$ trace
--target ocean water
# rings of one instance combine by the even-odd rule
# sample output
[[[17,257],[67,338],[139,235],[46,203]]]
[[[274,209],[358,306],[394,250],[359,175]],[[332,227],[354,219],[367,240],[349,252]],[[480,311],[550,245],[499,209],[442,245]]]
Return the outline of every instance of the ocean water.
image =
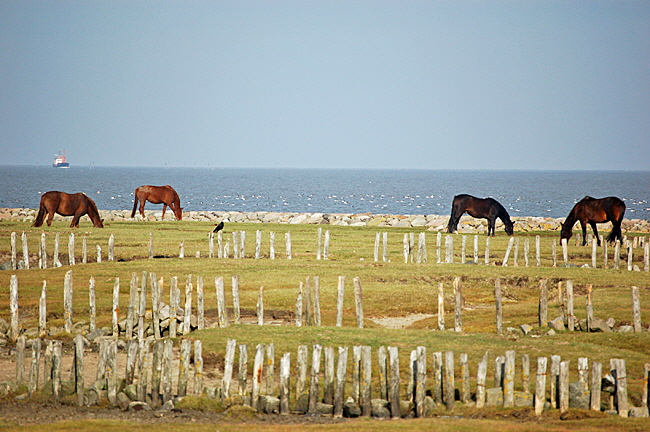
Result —
[[[46,166],[0,166],[0,207],[21,208],[38,208],[41,194],[47,191],[84,192],[96,202],[100,210],[132,210],[134,188],[145,184],[158,185],[171,184],[179,194],[184,210],[309,212],[335,213],[412,214],[449,214],[454,195],[465,193],[480,197],[493,197],[503,204],[511,216],[565,217],[577,201],[588,195],[595,197],[617,196],[626,202],[626,218],[650,219],[650,171],[503,171],[481,170],[403,170],[293,169],[146,168],[124,167],[72,167],[68,169],[57,169]],[[162,206],[148,203],[145,209],[158,209]]]

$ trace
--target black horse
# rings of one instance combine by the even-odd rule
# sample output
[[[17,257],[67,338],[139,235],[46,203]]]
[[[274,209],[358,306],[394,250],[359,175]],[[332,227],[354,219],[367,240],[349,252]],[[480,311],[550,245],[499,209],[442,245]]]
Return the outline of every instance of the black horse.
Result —
[[[459,221],[462,215],[466,213],[475,218],[484,218],[488,220],[488,236],[495,236],[495,223],[497,218],[501,219],[505,226],[505,231],[509,236],[513,235],[513,223],[504,207],[497,201],[492,198],[477,198],[473,196],[465,194],[461,194],[454,197],[452,205],[452,210],[447,229],[449,233],[455,232]]]
[[[561,234],[561,239],[571,239],[573,227],[578,220],[581,225],[583,235],[582,240],[582,246],[586,245],[586,229],[587,222],[592,228],[597,241],[599,247],[601,243],[596,224],[601,223],[612,222],[612,230],[607,238],[607,242],[623,241],[621,227],[622,222],[626,208],[625,202],[615,196],[598,199],[586,196],[574,206],[562,225]]]

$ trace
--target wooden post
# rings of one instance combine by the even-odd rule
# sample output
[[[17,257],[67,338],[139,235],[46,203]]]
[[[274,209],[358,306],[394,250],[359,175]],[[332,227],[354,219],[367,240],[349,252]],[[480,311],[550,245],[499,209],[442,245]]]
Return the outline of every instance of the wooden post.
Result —
[[[514,244],[513,266],[518,266],[518,262],[519,244],[519,238],[511,237],[515,239]]]
[[[505,364],[505,360],[506,362],[505,356],[498,356],[495,358],[494,379],[494,388],[503,388],[504,386]]]
[[[384,400],[388,400],[388,370],[387,355],[387,351],[386,347],[382,345],[378,349],[378,369],[379,391],[379,398]]]
[[[217,258],[221,259],[223,258],[227,258],[227,254],[224,254],[223,233],[223,231],[219,231],[217,234]]]
[[[140,289],[139,290],[140,295],[139,296],[138,326],[138,340],[143,340],[145,335],[144,334],[144,323],[146,312],[146,291],[147,283],[146,285],[147,277],[147,273],[143,271],[142,273]]]
[[[442,234],[439,232],[438,231],[436,238],[436,251],[437,263],[442,263],[441,254],[441,246]]]
[[[592,240],[592,250],[591,265],[593,269],[597,268],[597,239],[594,237]]]
[[[539,327],[546,327],[548,324],[548,294],[547,279],[540,279],[540,292],[538,312],[538,323]]]
[[[343,404],[345,393],[346,373],[347,367],[348,347],[338,347],[338,360],[336,374],[336,382],[334,400],[334,407],[333,414],[334,418],[338,418],[342,417]]]
[[[187,392],[189,376],[190,359],[192,346],[192,341],[188,339],[184,339],[180,341],[179,375],[178,378],[178,390],[177,392],[179,397],[187,396]],[[163,347],[161,343],[161,352]]]
[[[415,383],[415,398],[416,416],[420,418],[424,417],[424,404],[426,393],[426,347],[422,346],[418,346],[416,350],[416,370],[414,371],[416,376]]]
[[[117,402],[118,382],[118,374],[117,341],[114,340],[108,343],[108,358],[106,370],[107,381],[108,397],[109,403],[115,406]]]
[[[318,276],[313,276],[313,282],[312,286],[313,290],[313,324],[316,326],[321,326],[321,317],[320,294],[320,285]]]
[[[115,239],[114,234],[111,234],[108,241],[108,261],[114,261],[114,251]],[[85,236],[84,239],[85,241]]]
[[[354,288],[355,299],[356,311],[356,320],[358,328],[363,328],[364,326],[363,301],[361,281],[359,277],[355,277],[353,280]]]
[[[379,259],[379,250],[380,238],[380,234],[378,231],[375,236],[374,251],[373,257],[375,262],[377,262]]]
[[[427,263],[427,259],[426,242],[425,232],[420,232],[418,238],[418,248],[417,263]]]
[[[608,242],[606,241],[605,240],[603,236],[601,236],[601,241],[603,248],[603,266],[604,268],[608,268]]]
[[[59,258],[59,251],[60,233],[57,232],[55,235],[55,239],[53,255],[53,267],[61,267],[62,265]],[[102,261],[97,261],[100,262]]]
[[[465,264],[466,260],[466,240],[467,240],[465,235],[462,235],[461,238],[461,264]]]
[[[151,368],[151,364],[149,362],[150,341],[141,339],[137,342],[139,343],[138,358],[138,369],[140,374],[137,386],[137,400],[144,402],[147,394],[147,385]],[[101,352],[101,344],[100,346],[100,354]]]
[[[255,255],[255,259],[260,259],[261,255],[262,232],[262,231],[257,229],[256,234],[256,240]]]
[[[24,269],[28,270],[30,269],[29,260],[29,255],[28,244],[27,235],[24,231],[21,236],[22,242],[23,255]]]
[[[359,404],[361,407],[363,416],[371,416],[371,380],[372,376],[371,369],[371,346],[362,346],[360,352],[361,352],[360,373],[361,373],[360,380],[360,399]]]
[[[476,403],[476,408],[482,408],[485,406],[486,398],[486,385],[487,373],[488,355],[487,351],[483,356],[478,366],[477,376]]]
[[[287,415],[290,413],[289,408],[290,386],[290,353],[285,353],[281,359],[280,366],[280,415]]]
[[[228,398],[230,395],[230,388],[233,370],[234,358],[235,354],[236,340],[232,339],[227,339],[226,355],[224,361],[224,373],[222,383],[222,398]]]
[[[324,260],[328,260],[329,256],[330,234],[330,230],[326,230],[325,232],[325,236],[323,254],[323,258]]]
[[[26,338],[24,335],[20,335],[17,339],[16,348],[16,385],[22,386],[25,382],[25,358]]]
[[[412,263],[414,262],[414,252],[415,248],[414,233],[409,233],[409,262]]]
[[[485,254],[485,259],[484,261],[485,265],[489,265],[490,263],[490,236],[486,237]]]
[[[174,276],[171,280],[170,287],[170,318],[169,333],[169,337],[173,338],[177,337],[177,325],[178,309],[180,302],[180,291],[177,286],[178,284],[178,277]]]
[[[257,304],[257,319],[258,325],[262,326],[263,324],[264,318],[264,286],[260,286],[260,287]]]
[[[594,320],[593,299],[593,288],[592,284],[588,284],[588,289],[586,301],[587,327],[587,331],[591,331]]]
[[[391,417],[399,419],[401,417],[400,396],[400,379],[399,366],[398,347],[388,347],[390,370],[389,399],[390,405]]]
[[[535,413],[538,417],[543,413],[544,407],[546,400],[546,388],[547,366],[547,357],[538,357],[537,362],[536,382],[535,391],[535,396],[534,403]]]
[[[238,394],[242,396],[246,396],[247,394],[248,360],[248,349],[246,344],[239,344],[239,362],[238,385]]]
[[[646,272],[650,272],[650,243],[646,239],[644,246],[644,271]],[[605,243],[607,242],[602,242]]]
[[[240,317],[240,306],[239,283],[239,275],[232,275],[232,286],[233,308],[233,321],[235,325],[241,324]],[[225,316],[227,322],[227,316],[224,311],[224,316]],[[225,300],[224,303],[224,310],[226,312],[225,304]]]
[[[479,262],[479,240],[478,235],[474,235],[473,248],[473,260],[475,264],[478,264]]]
[[[44,337],[46,333],[47,329],[47,283],[44,279],[41,294],[39,300],[39,325],[38,327],[39,337]]]
[[[625,359],[611,359],[612,369],[612,374],[616,380],[616,387],[614,400],[619,416],[624,417],[628,417],[629,408],[628,403],[627,380]]]
[[[561,239],[561,243],[563,256],[563,262],[566,267],[568,264],[568,244],[567,239]]]
[[[184,259],[185,253],[184,240],[181,240],[179,247],[179,257],[180,259]]]
[[[590,390],[591,388],[590,397],[590,409],[596,411],[600,411],[601,403],[602,364],[603,363],[597,362],[592,362],[591,383]]]
[[[264,362],[264,358],[265,344],[258,344],[256,347],[256,353],[254,361],[253,378],[252,384],[251,401],[251,407],[258,410],[258,400],[261,393],[260,391],[261,387],[261,379],[263,370]]]
[[[233,255],[234,260],[235,259],[239,259],[240,257],[239,236],[239,232],[233,230],[232,235]]]
[[[345,276],[338,276],[337,300],[337,305],[336,326],[341,327],[343,323],[343,312],[344,302],[345,280]]]
[[[194,396],[200,396],[203,392],[203,370],[202,347],[202,340],[194,340],[194,371],[195,369],[194,378]]]
[[[470,402],[470,374],[468,361],[468,357],[467,353],[461,353],[459,356],[460,371],[461,385],[460,398],[461,402],[466,403]]]
[[[11,236],[11,269],[16,271],[17,267],[17,240],[16,233],[12,231]]]
[[[321,260],[322,240],[322,228],[320,227],[318,227],[317,232],[317,249],[316,258],[317,260]]]
[[[615,244],[614,257],[614,269],[618,270],[620,267],[620,249],[621,245],[620,240],[616,240]]]
[[[134,339],[127,340],[126,352],[127,350],[127,355],[125,373],[125,381],[126,385],[135,384],[135,373],[137,368],[138,352],[138,341]]]
[[[270,235],[270,259],[275,259],[275,232],[270,232],[269,237]]]
[[[183,334],[189,334],[191,330],[192,301],[193,290],[192,279],[191,273],[186,279],[185,300],[184,316],[183,329]]]
[[[454,252],[453,237],[452,235],[449,235],[445,236],[445,263],[453,263],[454,261]]]
[[[462,305],[463,301],[462,292],[462,285],[460,277],[455,277],[453,283],[454,288],[455,306],[454,331],[458,332],[462,332]]]
[[[18,299],[18,282],[17,275],[11,275],[10,280],[10,300],[11,322],[11,338],[14,342],[18,339],[20,332],[19,320]]]
[[[505,367],[504,372],[503,391],[503,395],[504,407],[509,408],[514,407],[514,390],[515,368],[515,351],[511,350],[505,351]]]
[[[529,267],[530,263],[529,259],[530,247],[530,239],[527,237],[525,237],[524,242],[524,256],[525,266],[528,267]]]
[[[578,381],[583,384],[587,389],[588,387],[589,382],[588,379],[588,358],[584,357],[579,357],[578,360]]]
[[[149,277],[152,295],[152,317],[154,333],[154,337],[159,340],[161,336],[160,321],[160,317],[159,313],[161,296],[161,287],[163,283],[163,279],[157,280],[155,273],[150,273]]]
[[[550,374],[550,397],[551,407],[556,409],[559,408],[559,385],[560,369],[561,357],[556,355],[551,355]]]
[[[64,326],[67,333],[72,333],[73,317],[73,275],[71,269],[65,273],[64,282]]]
[[[296,400],[300,399],[300,396],[304,394],[308,394],[306,383],[308,363],[308,349],[306,345],[301,345],[298,347],[297,358],[297,365]]]
[[[541,240],[539,235],[537,235],[536,238],[536,266],[539,267],[541,266]]]
[[[218,317],[219,327],[227,327],[228,325],[227,314],[225,302],[225,297],[223,277],[216,277],[215,280],[216,291],[217,305]]]
[[[382,261],[387,263],[388,259],[388,233],[383,231],[382,236],[382,247],[383,245],[382,254]]]
[[[650,363],[646,363],[644,366],[643,391],[642,389],[642,408],[650,408]]]
[[[495,284],[495,288],[494,292],[496,304],[496,328],[497,334],[501,335],[503,331],[502,303],[502,294],[501,290],[500,279],[496,277]]]
[[[119,301],[120,281],[118,276],[115,279],[113,290],[113,294],[112,301],[113,299],[112,310],[112,321],[113,337],[115,338],[119,337]]]
[[[403,239],[403,251],[404,263],[408,263],[410,253],[409,246],[408,234],[406,233],[405,232]]]
[[[51,371],[52,387],[52,395],[55,402],[58,402],[60,398],[61,386],[61,367],[62,345],[60,341],[54,341],[52,351],[52,367]]]
[[[445,369],[444,373],[445,387],[445,400],[446,406],[448,410],[453,410],[455,402],[455,395],[454,372],[454,359],[452,351],[444,351],[445,363]]]
[[[334,401],[335,377],[335,373],[334,348],[330,346],[324,348],[324,388],[323,403],[333,405]]]
[[[514,242],[514,237],[510,237],[507,247],[502,266],[507,266],[507,265],[509,258]]]
[[[214,232],[210,232],[209,234],[208,243],[209,251],[208,255],[210,259],[214,258]]]
[[[445,320],[444,299],[444,293],[443,284],[444,283],[440,282],[438,288],[438,330],[445,330]]]
[[[434,352],[432,358],[432,375],[433,397],[436,404],[440,405],[443,401],[443,387],[442,368],[443,370],[442,352]]]
[[[561,412],[566,412],[569,408],[569,360],[565,360],[560,363],[559,388],[559,408]]]
[[[36,392],[38,388],[39,378],[40,365],[41,349],[41,338],[33,339],[32,346],[32,358],[30,368],[30,372],[28,386],[28,397],[31,397],[32,394]]]
[[[266,345],[266,375],[265,373],[266,381],[266,395],[275,395],[275,348],[274,343],[270,343]]]
[[[642,328],[641,313],[640,296],[639,287],[633,285],[632,290],[633,317],[634,332],[640,332],[644,330]]]
[[[241,231],[240,234],[240,259],[245,259],[246,255],[245,248],[246,235],[246,231]]]
[[[567,315],[568,331],[574,331],[575,327],[574,303],[573,288],[573,282],[569,278],[566,282],[567,306]]]
[[[74,339],[74,344],[75,348],[74,355],[74,366],[77,401],[77,406],[83,406],[84,402],[84,390],[85,386],[84,379],[84,339],[81,334],[77,334]]]
[[[530,394],[530,358],[528,354],[522,354],[522,384],[523,390],[526,394]]]
[[[628,271],[632,271],[633,269],[633,248],[631,243],[628,243],[627,250],[627,267]]]
[[[352,386],[352,397],[355,403],[360,403],[360,390],[361,360],[361,346],[353,346],[353,355]]]
[[[299,282],[299,288],[296,300],[296,315],[295,313],[296,325],[297,327],[301,327],[303,324],[303,291],[304,287],[303,286],[303,282]]]
[[[162,402],[161,386],[163,366],[164,344],[163,340],[157,340],[153,345],[153,354],[151,376],[151,395],[152,405],[156,407],[160,406]],[[179,368],[179,375],[178,388],[179,396],[185,396],[184,390],[186,387],[186,378],[183,366],[183,360],[181,357]]]
[[[70,233],[69,237],[68,248],[68,264],[71,265],[75,265],[75,240],[74,233]]]
[[[322,349],[322,345],[314,343],[312,351],[312,364],[310,376],[309,396],[308,403],[308,413],[313,414],[317,413],[317,405],[319,398],[319,380],[321,357]]]
[[[204,284],[202,276],[198,276],[197,279],[197,326],[198,330],[203,330],[205,327],[205,316],[204,293]]]
[[[46,238],[45,233],[41,233],[41,238],[39,252],[39,268],[44,269],[48,268],[47,267],[47,261],[46,242]],[[85,241],[85,236],[84,239]]]
[[[291,235],[290,231],[289,231],[285,233],[285,248],[286,258],[288,259],[292,259],[292,250]]]

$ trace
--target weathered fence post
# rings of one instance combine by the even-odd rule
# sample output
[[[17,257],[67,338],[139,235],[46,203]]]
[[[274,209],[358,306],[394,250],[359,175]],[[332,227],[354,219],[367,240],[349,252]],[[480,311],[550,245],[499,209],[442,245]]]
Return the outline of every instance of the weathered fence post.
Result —
[[[613,375],[616,381],[615,395],[614,400],[619,416],[624,417],[628,417],[629,408],[628,403],[627,384],[626,365],[624,359],[611,359],[610,362]]]
[[[20,335],[17,339],[16,348],[16,385],[22,386],[25,382],[25,358],[26,338],[24,335]]]
[[[138,322],[138,340],[143,340],[145,335],[144,334],[144,323],[146,312],[146,289],[147,273],[143,270],[139,292],[139,299]]]
[[[205,328],[205,316],[204,293],[204,284],[202,276],[198,276],[197,279],[197,327],[199,331]],[[155,323],[159,321],[158,317],[154,317],[156,321]]]
[[[633,248],[631,242],[628,242],[627,249],[627,267],[628,271],[632,271],[633,269]]]
[[[360,399],[359,403],[361,407],[363,416],[371,416],[371,380],[372,376],[371,371],[371,346],[362,346],[360,351],[361,355],[360,368]]]
[[[465,264],[466,260],[466,240],[467,240],[465,235],[462,235],[461,238],[461,264]]]
[[[478,235],[474,235],[473,248],[473,262],[476,264],[480,263],[479,262],[479,239]]]
[[[113,337],[115,338],[119,337],[119,302],[120,280],[118,276],[115,279],[113,290],[113,294],[112,301],[113,299],[112,308],[112,321]]]
[[[536,238],[536,266],[539,267],[541,266],[541,239],[539,235],[537,235]]]
[[[426,347],[422,346],[418,346],[416,349],[416,364],[415,377],[416,375],[415,384],[415,398],[416,416],[420,418],[424,417],[425,411],[424,403],[426,394]]]
[[[318,276],[313,276],[313,286],[312,284],[313,291],[313,324],[316,326],[321,326],[321,316],[320,293],[320,280]]]
[[[432,358],[432,375],[433,397],[436,404],[440,405],[443,401],[443,386],[444,384],[442,372],[443,368],[442,352],[434,352]]]
[[[194,371],[195,369],[194,378],[194,395],[199,396],[203,393],[203,369],[202,346],[202,340],[194,340]]]
[[[231,280],[232,282],[233,311],[233,322],[235,325],[240,324],[240,306],[239,283],[239,275],[233,275]],[[225,309],[225,299],[224,301],[224,311]]]
[[[514,244],[513,266],[518,266],[518,262],[519,244],[519,238],[511,237],[515,239]]]
[[[318,344],[314,344],[312,350],[312,364],[310,376],[310,381],[308,405],[308,413],[313,414],[317,412],[317,407],[319,392],[319,379],[322,345]]]
[[[296,401],[298,401],[300,397],[304,395],[308,395],[308,391],[306,389],[306,383],[308,363],[308,349],[306,345],[299,345],[297,353],[297,364],[296,395]]]
[[[568,242],[566,238],[562,239],[561,238],[561,242],[563,257],[563,263],[566,267],[568,264]]]
[[[224,254],[223,233],[223,231],[218,231],[217,234],[217,258],[221,259],[223,258],[227,258],[227,254]]]
[[[505,365],[505,360],[506,362],[505,356],[500,356],[495,357],[494,372],[494,387],[503,389],[504,385]]]
[[[75,240],[74,233],[70,233],[69,237],[68,248],[68,261],[69,265],[75,265]]]
[[[269,250],[269,255],[270,259],[275,259],[275,232],[270,232],[269,235],[269,243],[270,241]]]
[[[453,410],[455,402],[455,394],[454,371],[454,357],[452,351],[444,351],[445,362],[444,373],[445,387],[445,400],[446,406],[448,410]]]
[[[560,369],[561,357],[557,355],[551,355],[550,374],[550,397],[551,407],[555,409],[559,408],[559,385]]]
[[[588,284],[588,289],[586,301],[587,329],[589,331],[591,331],[594,320],[593,297],[593,288],[592,284]]]
[[[408,235],[409,234],[405,233],[403,239],[403,252],[404,262],[408,264],[410,253],[410,249],[409,244]]]
[[[337,300],[337,305],[336,326],[341,328],[343,321],[344,294],[345,288],[345,276],[338,276]]]
[[[177,336],[177,326],[178,308],[180,304],[180,291],[177,286],[178,282],[178,277],[174,276],[171,280],[170,287],[170,318],[169,333],[169,337],[174,338]]]
[[[287,415],[290,413],[289,408],[290,386],[290,353],[285,353],[281,359],[280,364],[280,415]]]
[[[44,279],[39,302],[39,322],[38,329],[39,337],[43,337],[46,333],[47,329],[47,283]]]
[[[642,408],[650,409],[650,363],[646,363],[644,366],[643,391],[642,396]]]
[[[72,333],[73,317],[73,275],[71,269],[65,273],[64,280],[64,326],[67,333]]]
[[[19,336],[20,332],[19,320],[18,299],[18,282],[17,275],[11,275],[10,280],[10,300],[11,322],[11,340],[16,341]]]
[[[330,230],[326,230],[325,232],[325,236],[323,254],[323,258],[324,260],[328,260],[329,256],[330,234]]]
[[[334,401],[335,375],[334,348],[330,346],[324,348],[324,382],[323,403],[333,405]]]
[[[336,382],[334,400],[334,406],[333,415],[336,419],[342,417],[343,406],[345,391],[346,376],[348,352],[348,347],[338,347],[338,360],[336,372]]]
[[[502,294],[501,289],[500,278],[496,278],[495,283],[495,288],[494,292],[496,305],[496,328],[497,334],[501,335],[503,330],[502,304]]]
[[[259,326],[263,325],[264,318],[264,286],[260,286],[257,304],[257,320]]]
[[[601,241],[603,248],[603,268],[608,268],[608,242],[606,241],[605,240],[603,236],[601,236]]]
[[[295,318],[297,327],[301,327],[303,324],[303,288],[304,290],[303,282],[299,282],[299,288],[296,299],[296,309]]]
[[[115,239],[114,234],[111,234],[108,241],[108,261],[110,261],[110,262],[114,261],[114,255]],[[85,241],[85,236],[84,239]]]
[[[484,261],[485,265],[489,265],[490,261],[490,236],[486,237],[485,254],[485,259]]]
[[[245,344],[239,344],[239,360],[238,383],[238,394],[242,396],[246,396],[247,394],[248,362],[248,346]]]
[[[448,235],[446,236],[445,237],[445,263],[453,263],[454,261],[454,240],[452,235]]]
[[[441,256],[441,244],[442,236],[441,232],[438,232],[436,238],[436,251],[437,263],[442,263]]]
[[[529,267],[530,263],[529,259],[530,249],[530,240],[527,236],[524,240],[524,256],[525,266],[528,267]]]
[[[239,254],[240,259],[244,259],[246,256],[245,248],[246,238],[246,231],[241,231],[240,234],[240,256]]]
[[[353,280],[354,288],[355,299],[356,311],[356,320],[358,328],[363,328],[364,326],[363,300],[361,281],[359,277],[355,277]]]
[[[453,282],[455,303],[454,312],[455,312],[454,321],[454,331],[458,332],[462,332],[462,306],[463,302],[461,277],[455,277]]]
[[[233,255],[234,260],[235,259],[239,259],[240,257],[239,236],[239,232],[237,231],[233,231],[232,234]]]
[[[60,341],[53,341],[52,356],[52,366],[51,370],[52,388],[52,394],[54,401],[58,402],[60,398],[61,384],[61,367],[62,345]]]
[[[292,259],[292,250],[291,235],[290,231],[289,231],[285,233],[285,248],[286,258],[288,259]]]
[[[227,339],[226,355],[224,361],[224,373],[222,383],[222,398],[228,398],[230,395],[230,388],[232,376],[236,344],[236,340],[232,339]]]
[[[149,361],[150,340],[139,339],[138,362],[138,368],[140,376],[139,376],[137,388],[137,400],[144,402],[147,394],[147,385],[151,368]],[[101,352],[101,344],[100,346],[100,354]]]
[[[266,394],[271,395],[275,394],[275,348],[274,343],[270,343],[266,345],[266,376]]]
[[[24,269],[28,270],[30,269],[29,260],[29,255],[28,244],[27,235],[24,231],[21,236],[22,242],[23,255]]]
[[[460,394],[460,398],[461,402],[466,403],[470,401],[470,373],[468,361],[468,357],[467,353],[461,353],[459,356],[460,371],[461,385]]]
[[[615,244],[614,257],[614,269],[618,270],[620,267],[620,250],[621,244],[620,240],[616,240]]]
[[[162,401],[161,387],[163,366],[164,344],[162,340],[154,341],[153,348],[153,352],[151,376],[151,395],[152,405],[156,407],[160,406]],[[183,362],[182,357],[180,361],[179,372],[178,391],[180,396],[186,387],[185,372],[182,364]]]
[[[256,240],[255,255],[255,259],[260,259],[261,253],[262,234],[262,230],[257,230],[256,233]]]
[[[11,270],[16,270],[17,268],[17,240],[16,233],[12,231],[11,236]]]
[[[443,284],[444,283],[440,282],[438,288],[438,330],[443,331],[445,328],[445,321],[444,298],[444,289]]]
[[[538,357],[537,360],[536,383],[535,390],[535,394],[534,405],[535,413],[538,417],[543,413],[544,407],[546,400],[546,388],[547,366],[547,357]]]
[[[560,363],[559,386],[559,408],[561,412],[566,412],[569,408],[569,367],[570,361],[566,360]]]
[[[182,397],[187,395],[188,382],[189,378],[189,372],[190,360],[192,345],[192,341],[188,339],[184,339],[180,341],[179,375],[178,378],[178,388],[177,392],[179,397]],[[241,369],[240,371],[240,377],[241,375]]]
[[[504,407],[508,408],[510,407],[514,407],[514,390],[515,368],[515,351],[511,350],[505,351],[505,366],[504,370],[503,391],[503,395]]]
[[[126,349],[127,355],[125,373],[125,381],[126,385],[133,384],[135,383],[135,373],[137,368],[138,352],[138,341],[134,339],[131,339],[127,341]]]
[[[39,252],[39,268],[44,269],[48,268],[47,267],[47,261],[46,242],[46,238],[45,233],[41,233],[41,238]],[[85,236],[84,239],[85,241]]]
[[[592,240],[592,261],[591,259],[592,268],[597,268],[597,239],[594,237]]]
[[[522,384],[523,390],[526,394],[530,394],[530,358],[528,354],[522,354]]]
[[[209,252],[208,250],[208,255],[210,259],[214,258],[214,232],[210,232],[209,235],[208,242]]]
[[[378,357],[378,369],[379,391],[379,398],[384,400],[388,400],[388,375],[387,350],[386,346],[381,345],[378,349],[377,355]]]
[[[217,304],[218,315],[219,327],[225,327],[228,325],[226,308],[225,301],[225,297],[223,277],[216,277],[215,281]]]
[[[318,227],[317,232],[317,249],[316,258],[317,260],[321,260],[322,240],[322,228],[320,227]]]
[[[476,401],[476,408],[482,408],[485,406],[486,398],[486,385],[487,373],[488,355],[487,351],[483,356],[478,366],[477,376]]]
[[[590,409],[596,411],[600,411],[601,405],[601,396],[602,374],[602,363],[598,362],[592,362],[591,380],[590,405]],[[647,391],[647,385],[646,388]]]
[[[28,397],[31,397],[32,394],[36,392],[38,388],[39,378],[40,365],[41,349],[41,338],[33,339],[32,346],[32,358],[30,368],[30,372],[28,386]]]
[[[77,406],[84,406],[84,390],[85,386],[84,379],[84,338],[81,334],[77,334],[74,339],[74,344],[75,348],[74,355],[74,369],[77,399]]]
[[[507,265],[509,258],[514,242],[514,237],[510,237],[507,247],[502,266],[507,266]]]
[[[189,334],[191,330],[192,303],[193,289],[192,278],[192,274],[188,275],[186,280],[185,299],[184,317],[183,328],[183,334]]]
[[[573,282],[569,278],[566,282],[567,307],[567,322],[569,331],[574,331],[575,329],[574,301],[573,290]]]
[[[547,279],[540,279],[540,292],[538,312],[538,323],[539,327],[543,327],[547,326],[548,322],[548,294]]]
[[[375,236],[374,251],[373,257],[375,262],[377,262],[379,258],[379,250],[380,238],[380,234],[378,231]]]
[[[251,407],[258,410],[258,400],[260,395],[261,381],[262,371],[263,373],[265,344],[258,344],[256,347],[256,354],[254,360],[253,376],[251,398]]]
[[[388,347],[390,370],[389,393],[389,397],[391,417],[397,419],[401,417],[400,399],[400,379],[399,366],[398,347]]]
[[[641,312],[640,297],[639,287],[635,286],[632,286],[632,293],[633,315],[633,323],[635,332],[641,332],[642,330]]]

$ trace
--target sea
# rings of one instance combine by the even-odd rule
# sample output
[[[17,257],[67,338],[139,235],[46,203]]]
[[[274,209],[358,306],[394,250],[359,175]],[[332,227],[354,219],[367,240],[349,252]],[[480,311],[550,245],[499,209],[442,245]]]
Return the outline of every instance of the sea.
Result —
[[[463,170],[313,169],[205,168],[183,168],[72,166],[66,169],[43,166],[0,166],[0,208],[38,208],[41,194],[52,189],[70,193],[84,192],[95,201],[100,210],[132,210],[134,189],[142,185],[171,185],[179,194],[184,211],[208,211],[342,213],[364,213],[401,215],[422,214],[448,215],[454,195],[465,193],[480,197],[492,197],[502,204],[512,216],[566,217],[574,204],[585,196],[600,197],[617,196],[626,202],[626,218],[650,220],[650,171],[577,171]],[[162,206],[148,203],[146,209],[156,209]]]

